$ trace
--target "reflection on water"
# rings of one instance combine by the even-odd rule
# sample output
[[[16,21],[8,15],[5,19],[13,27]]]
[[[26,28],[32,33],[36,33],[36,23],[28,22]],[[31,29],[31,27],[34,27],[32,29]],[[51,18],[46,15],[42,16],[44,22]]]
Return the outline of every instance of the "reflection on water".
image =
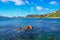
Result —
[[[36,18],[38,19],[32,18],[34,19],[30,18],[19,18],[15,19],[0,19],[0,40],[60,40],[60,19],[46,19],[44,18],[45,19],[40,19]],[[26,29],[21,30],[17,30],[17,28],[21,28],[19,27],[25,28],[23,27],[28,25],[32,25],[33,29],[29,30],[24,30]]]

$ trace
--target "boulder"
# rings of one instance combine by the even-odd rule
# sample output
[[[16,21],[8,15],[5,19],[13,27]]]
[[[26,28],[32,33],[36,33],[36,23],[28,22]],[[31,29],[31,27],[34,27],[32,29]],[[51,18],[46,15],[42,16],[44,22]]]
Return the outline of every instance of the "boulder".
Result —
[[[30,29],[34,28],[30,25],[26,26],[25,25],[24,29]]]

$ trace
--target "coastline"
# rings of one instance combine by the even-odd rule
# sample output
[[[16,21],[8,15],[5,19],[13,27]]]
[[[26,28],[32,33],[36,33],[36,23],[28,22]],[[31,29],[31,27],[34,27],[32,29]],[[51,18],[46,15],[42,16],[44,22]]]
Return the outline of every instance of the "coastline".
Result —
[[[60,19],[60,17],[41,17],[44,18],[51,18],[56,19]],[[40,18],[38,17],[23,17],[26,18]]]
[[[48,17],[48,18],[59,19],[60,19],[60,17]]]

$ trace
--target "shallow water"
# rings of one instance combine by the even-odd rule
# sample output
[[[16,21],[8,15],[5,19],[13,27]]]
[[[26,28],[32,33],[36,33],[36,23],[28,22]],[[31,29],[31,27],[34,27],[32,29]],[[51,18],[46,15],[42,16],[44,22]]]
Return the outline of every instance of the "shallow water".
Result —
[[[0,40],[60,40],[60,19],[56,19],[46,18],[0,18]],[[28,25],[32,25],[33,29],[31,30],[16,30],[16,28],[20,27],[25,28],[23,27]]]

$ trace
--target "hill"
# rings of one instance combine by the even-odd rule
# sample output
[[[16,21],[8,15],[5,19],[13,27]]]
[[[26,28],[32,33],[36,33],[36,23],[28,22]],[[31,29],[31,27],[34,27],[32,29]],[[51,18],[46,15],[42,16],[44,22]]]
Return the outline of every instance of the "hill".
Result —
[[[58,10],[58,11],[46,14],[40,15],[28,15],[25,17],[32,18],[60,18],[60,10]]]

